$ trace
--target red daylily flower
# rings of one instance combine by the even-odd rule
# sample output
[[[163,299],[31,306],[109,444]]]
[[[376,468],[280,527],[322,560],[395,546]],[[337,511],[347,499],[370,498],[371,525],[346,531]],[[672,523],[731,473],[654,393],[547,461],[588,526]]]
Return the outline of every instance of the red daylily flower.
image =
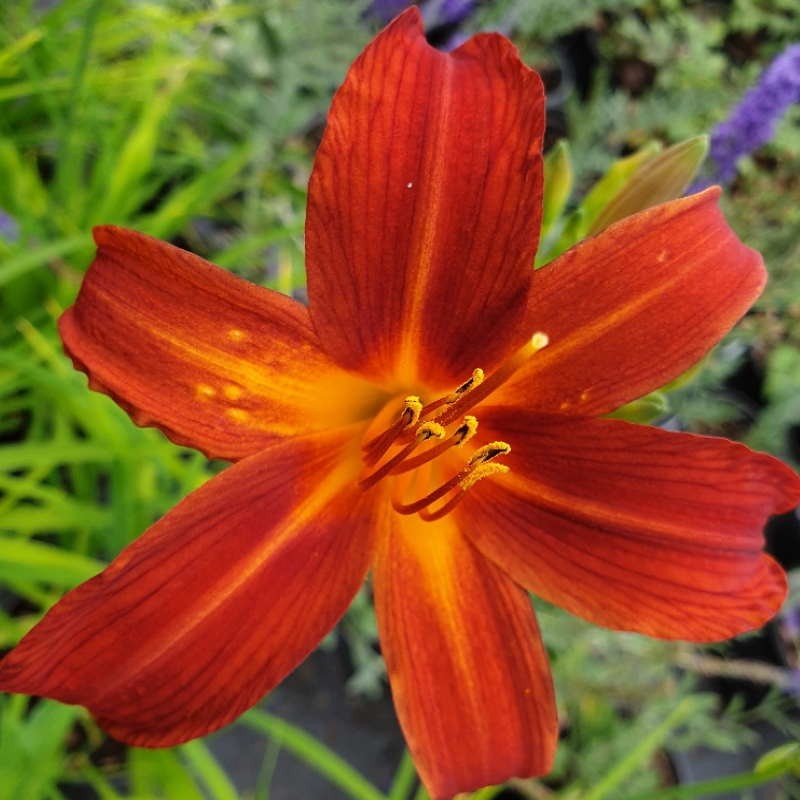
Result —
[[[371,569],[381,640],[397,712],[422,779],[435,798],[549,770],[559,729],[548,665],[526,589],[602,626],[667,638],[712,642],[756,628],[773,615],[785,596],[785,575],[762,549],[763,521],[800,500],[800,480],[781,462],[728,441],[638,426],[602,416],[681,375],[723,336],[756,298],[765,280],[761,258],[740,243],[720,215],[715,189],[639,213],[609,228],[534,274],[542,188],[543,91],[539,79],[500,35],[479,35],[448,55],[429,48],[414,9],[394,20],[358,58],[334,100],[310,184],[306,237],[310,307],[255,286],[173,246],[115,227],[96,229],[98,251],[77,300],[59,322],[66,349],[95,389],[111,395],[141,425],[156,425],[173,440],[236,463],[182,501],[96,577],[66,595],[0,664],[0,688],[86,705],[109,734],[137,746],[169,746],[206,734],[230,722],[269,691],[311,651],[342,614]]]

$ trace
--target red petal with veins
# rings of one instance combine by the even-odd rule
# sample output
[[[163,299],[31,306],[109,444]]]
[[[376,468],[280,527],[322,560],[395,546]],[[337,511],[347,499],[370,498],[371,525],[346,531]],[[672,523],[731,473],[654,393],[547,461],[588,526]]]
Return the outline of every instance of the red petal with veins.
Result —
[[[314,648],[345,610],[363,580],[370,556],[373,530],[380,524],[372,502],[354,486],[354,471],[359,468],[348,433],[314,435],[278,445],[234,465],[190,495],[124,551],[103,572],[66,595],[0,664],[0,690],[45,696],[87,706],[102,727],[117,739],[140,746],[170,746],[209,733],[233,720],[267,693]]]
[[[770,514],[787,510],[800,502],[800,479],[778,460],[726,440],[672,432],[617,421],[546,417],[497,408],[480,411],[482,431],[511,443],[512,452],[501,460],[512,469],[507,475],[482,482],[473,489],[455,513],[473,543],[518,582],[541,597],[599,625],[665,638],[698,641],[721,640],[761,626],[778,610],[786,594],[786,578],[781,568],[763,552],[763,525]]]
[[[63,315],[58,325],[66,349],[78,368],[89,374],[91,387],[109,394],[141,425],[156,425],[175,441],[201,450],[210,456],[234,460],[254,453],[277,439],[353,422],[374,391],[342,371],[323,353],[304,306],[278,293],[255,286],[186,251],[135,232],[112,226],[94,229],[99,251],[85,278],[76,304]]]
[[[668,203],[627,218],[581,244],[536,273],[527,322],[529,332],[542,331],[549,335],[550,346],[535,354],[491,400],[492,404],[515,405],[539,412],[589,416],[602,415],[671,381],[703,357],[730,329],[760,294],[766,278],[760,255],[742,244],[726,223],[717,205],[719,189],[713,188],[702,193]]]
[[[544,123],[544,98],[540,78],[520,61],[514,47],[497,34],[479,35],[451,53],[438,52],[426,43],[418,9],[409,9],[384,30],[355,62],[334,99],[310,183],[306,238],[311,317],[327,350],[344,366],[376,379],[402,385],[422,379],[435,388],[456,386],[477,367],[493,363],[519,342],[520,329],[513,324],[522,318],[539,229],[542,182],[541,147]]]
[[[395,517],[391,529],[381,538],[373,569],[376,612],[396,710],[419,774],[433,798],[445,798],[516,776],[540,775],[550,770],[558,733],[556,709],[547,660],[530,603],[524,593],[466,541],[448,517],[436,522],[423,522],[417,517]]]

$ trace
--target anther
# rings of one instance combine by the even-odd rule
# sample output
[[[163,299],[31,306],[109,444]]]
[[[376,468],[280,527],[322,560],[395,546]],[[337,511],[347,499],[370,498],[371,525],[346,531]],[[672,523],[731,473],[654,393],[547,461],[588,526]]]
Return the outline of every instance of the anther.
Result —
[[[430,439],[443,439],[446,434],[445,428],[437,422],[429,421],[420,425],[415,432],[415,439],[404,447],[380,467],[359,482],[361,487],[365,489],[375,484],[397,467],[402,466],[402,462],[409,456],[418,445]]]
[[[474,437],[478,428],[478,421],[476,417],[471,415],[466,415],[462,424],[453,434],[453,438],[456,439],[455,446],[461,446]]]
[[[508,443],[500,441],[496,441],[488,444],[475,451],[468,461],[468,466],[473,466],[486,463],[500,455],[505,455],[509,453],[511,449]]]
[[[434,421],[429,421],[421,424],[415,432],[415,436],[418,441],[422,442],[432,438],[443,439],[446,434],[446,429],[440,424]]]
[[[476,434],[478,423],[477,419],[472,416],[464,417],[464,423],[445,441],[412,458],[405,458],[410,452],[411,448],[404,451],[404,460],[397,461],[393,458],[393,465],[391,470],[392,474],[402,474],[413,470],[437,458],[452,447],[462,445]],[[431,421],[421,425],[416,433],[417,440],[420,441],[420,431],[429,426],[437,432],[441,431],[441,435],[437,435],[436,438],[444,438],[445,428],[437,422]],[[421,441],[432,437],[426,436]]]
[[[462,396],[484,382],[485,376],[484,371],[480,368],[476,368],[469,379],[460,385],[452,394],[447,397],[446,401],[449,405],[455,402]]]
[[[378,435],[362,446],[364,453],[364,462],[370,465],[376,463],[389,448],[398,436],[417,425],[423,409],[423,404],[418,396],[410,395],[403,399],[403,408],[398,419],[382,433]]]
[[[510,470],[508,466],[498,463],[482,463],[469,473],[459,482],[459,486],[462,492],[466,492],[479,481],[485,478],[497,475],[507,474]]]
[[[423,407],[423,404],[418,396],[408,396],[403,400],[404,406],[401,417],[404,427],[412,427],[418,423]]]

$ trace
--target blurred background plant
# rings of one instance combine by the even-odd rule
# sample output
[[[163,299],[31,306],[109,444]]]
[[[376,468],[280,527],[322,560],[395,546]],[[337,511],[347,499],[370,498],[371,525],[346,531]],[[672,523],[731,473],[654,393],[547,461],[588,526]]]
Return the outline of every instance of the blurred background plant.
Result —
[[[330,98],[350,62],[384,18],[406,4],[323,0],[20,0],[0,4],[0,649],[9,648],[63,592],[90,576],[169,507],[222,466],[169,443],[156,431],[139,429],[106,397],[92,393],[61,353],[54,322],[73,298],[92,253],[90,227],[100,222],[126,225],[184,246],[260,284],[304,298],[302,236],[306,183]],[[424,2],[433,42],[450,48],[474,31],[495,29],[513,36],[526,61],[541,70],[549,89],[546,227],[538,265],[620,215],[682,192],[703,160],[709,134],[724,120],[772,61],[800,39],[796,0],[502,0],[468,3]],[[474,798],[589,798],[745,797],[752,787],[771,786],[769,797],[800,797],[800,728],[796,705],[800,684],[800,598],[796,588],[778,624],[728,646],[702,650],[599,630],[537,601],[558,688],[563,737],[555,770],[545,781],[523,781],[475,793]],[[106,739],[81,709],[16,697],[0,698],[0,800],[67,798],[357,798],[367,800],[424,798],[387,710],[385,681],[368,590],[364,590],[338,629],[287,684],[225,733],[169,751],[127,750]],[[772,135],[727,171],[725,209],[742,238],[763,253],[773,279],[762,300],[700,371],[624,410],[627,418],[738,438],[799,466],[800,435],[800,109],[788,103]],[[667,789],[686,775],[680,755],[703,748],[741,754],[770,740],[776,747],[753,768],[752,754],[728,777]],[[787,566],[800,566],[798,520],[789,514],[772,529],[770,541]]]

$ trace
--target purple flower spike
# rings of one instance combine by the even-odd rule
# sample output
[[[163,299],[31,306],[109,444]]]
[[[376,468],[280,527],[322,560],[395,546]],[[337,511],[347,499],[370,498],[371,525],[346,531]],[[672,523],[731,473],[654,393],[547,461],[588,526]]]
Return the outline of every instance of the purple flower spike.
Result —
[[[15,242],[19,237],[19,228],[15,220],[10,216],[1,210],[0,211],[0,239],[3,239],[8,242]]]
[[[387,24],[399,13],[412,4],[409,0],[373,0],[365,13],[370,17],[375,19],[381,24]]]
[[[431,10],[435,13],[435,17],[431,20],[431,24],[438,26],[456,26],[460,24],[475,11],[476,0],[443,0],[440,3],[430,2]]]
[[[452,49],[465,41],[467,37],[456,29],[474,12],[478,0],[421,0],[417,3],[420,7],[428,30],[437,30],[446,34],[437,38],[436,46],[446,50]],[[386,24],[403,10],[413,4],[408,0],[373,0],[365,13],[382,24]]]
[[[710,154],[715,170],[715,180],[721,183],[728,183],[736,175],[736,165],[739,158],[750,153],[773,138],[776,124],[791,105],[800,101],[800,44],[793,44],[783,51],[766,69],[755,86],[749,90],[727,119],[718,125],[711,134]]]

